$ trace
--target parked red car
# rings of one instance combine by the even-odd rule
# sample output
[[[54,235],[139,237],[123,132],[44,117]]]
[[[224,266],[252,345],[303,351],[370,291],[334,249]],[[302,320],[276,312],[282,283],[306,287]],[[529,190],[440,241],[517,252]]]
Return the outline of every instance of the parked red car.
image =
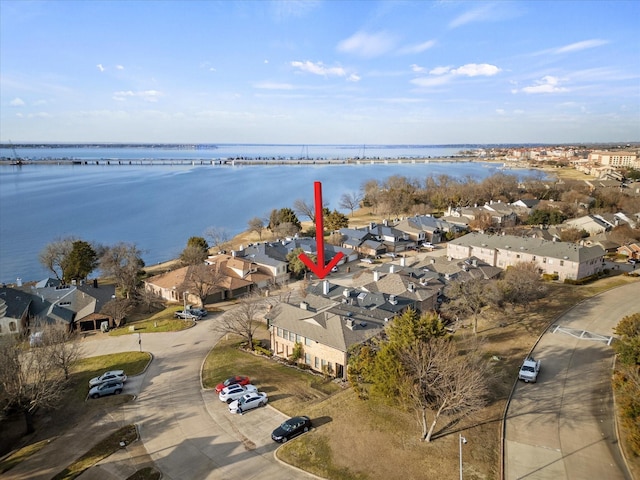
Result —
[[[220,393],[222,389],[231,385],[237,384],[242,385],[246,385],[250,383],[249,377],[245,376],[236,375],[227,379],[223,382],[218,384],[216,387],[216,393]]]

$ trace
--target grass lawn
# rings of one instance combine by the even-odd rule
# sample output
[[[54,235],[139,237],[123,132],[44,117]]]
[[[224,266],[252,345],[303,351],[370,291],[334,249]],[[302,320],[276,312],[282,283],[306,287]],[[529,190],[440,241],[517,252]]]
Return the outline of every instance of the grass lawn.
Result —
[[[54,476],[52,480],[72,480],[89,468],[121,448],[121,441],[128,445],[138,438],[137,431],[134,425],[128,425],[119,429],[100,441],[83,455],[61,472]]]
[[[122,327],[114,329],[109,332],[109,336],[116,336],[141,333],[153,333],[175,331],[183,330],[192,326],[196,323],[191,320],[184,320],[175,318],[174,313],[179,310],[182,310],[182,306],[171,306],[151,316],[144,316],[142,319],[129,321]],[[132,331],[130,327],[135,327]]]
[[[82,359],[75,363],[72,369],[68,385],[63,397],[59,402],[60,407],[55,410],[38,412],[35,419],[36,423],[36,432],[29,437],[20,437],[24,430],[24,422],[21,416],[17,417],[14,422],[3,424],[3,435],[15,435],[15,445],[22,441],[24,446],[15,450],[12,454],[0,462],[0,472],[6,471],[28,458],[68,429],[69,425],[75,425],[103,410],[110,410],[117,406],[130,401],[132,397],[128,395],[116,395],[104,397],[96,400],[87,400],[89,379],[99,375],[107,370],[123,369],[129,377],[142,373],[151,360],[150,354],[143,352],[125,352],[121,353],[99,356]],[[46,425],[41,417],[48,418]]]
[[[324,401],[331,395],[342,390],[340,386],[329,379],[293,368],[263,357],[242,351],[238,347],[239,343],[237,339],[221,341],[206,359],[203,369],[203,383],[206,388],[212,388],[225,379],[236,374],[249,376],[252,383],[268,394],[270,404],[275,408],[291,416],[303,414],[309,405]]]

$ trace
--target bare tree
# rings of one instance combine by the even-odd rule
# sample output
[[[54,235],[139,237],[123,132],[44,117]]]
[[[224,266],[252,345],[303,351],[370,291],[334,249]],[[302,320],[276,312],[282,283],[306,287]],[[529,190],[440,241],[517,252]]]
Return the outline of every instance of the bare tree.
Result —
[[[497,281],[497,288],[501,295],[502,300],[515,306],[520,304],[524,309],[533,301],[543,297],[547,290],[546,285],[542,282],[541,275],[538,268],[534,262],[519,262],[506,270],[502,279]]]
[[[466,351],[462,356],[457,349],[455,343],[444,337],[433,337],[425,341],[417,341],[403,350],[400,357],[406,375],[403,387],[403,397],[409,404],[410,408],[416,412],[421,426],[421,439],[430,442],[438,421],[443,416],[453,416],[462,417],[480,409],[485,405],[489,390],[490,381],[493,376],[490,366],[479,354],[478,350]],[[432,419],[428,418],[431,411]]]
[[[144,262],[141,257],[142,252],[133,244],[122,242],[106,249],[100,260],[100,268],[105,275],[114,277],[118,287],[120,287],[128,299],[135,292],[141,270],[144,266]]]
[[[161,295],[150,289],[142,288],[138,288],[136,296],[136,301],[145,306],[148,314],[154,310],[164,308],[165,302]]]
[[[256,331],[264,321],[264,316],[267,312],[277,308],[277,300],[273,298],[269,299],[261,296],[257,291],[241,298],[237,306],[223,314],[219,321],[213,328],[217,331],[224,334],[235,334],[246,340],[249,349],[254,350],[253,339]]]
[[[120,327],[123,321],[133,308],[133,304],[132,300],[125,298],[114,298],[103,306],[101,310],[101,313],[108,315],[114,320],[116,327]]]
[[[354,210],[358,208],[362,199],[362,197],[359,193],[355,192],[348,193],[344,193],[341,197],[339,203],[339,207],[350,210],[352,218],[354,213]]]
[[[65,386],[65,382],[60,372],[56,367],[50,351],[46,345],[29,349],[25,342],[16,337],[10,336],[0,337],[0,382],[6,402],[6,408],[20,411],[24,415],[27,433],[35,432],[33,414],[39,408],[54,407],[59,399]]]
[[[46,268],[53,273],[58,280],[62,281],[65,277],[65,265],[68,257],[73,249],[73,243],[76,239],[73,237],[65,237],[57,240],[46,245],[44,249],[40,252],[39,257],[40,263]]]
[[[454,316],[463,315],[472,315],[474,320],[473,325],[473,332],[477,334],[477,327],[478,317],[482,310],[487,304],[486,288],[487,282],[481,278],[472,278],[467,280],[454,280],[445,287],[444,292],[449,301],[442,305],[442,311]]]
[[[265,227],[265,221],[259,217],[255,217],[250,220],[249,219],[248,226],[249,232],[254,232],[258,234],[260,240],[262,240],[262,234]]]
[[[53,324],[45,326],[42,330],[43,345],[49,352],[53,365],[59,368],[64,374],[65,379],[69,380],[70,369],[74,362],[78,360],[80,356],[80,346],[76,339],[75,333],[70,331],[66,324]]]
[[[315,209],[313,203],[308,203],[302,199],[295,200],[293,205],[293,209],[298,216],[305,216],[309,218],[311,222],[315,224]]]
[[[206,229],[204,233],[205,237],[209,239],[211,247],[216,249],[217,251],[224,249],[230,240],[230,235],[226,229],[212,226],[211,226]]]
[[[190,268],[187,274],[187,278],[184,285],[186,289],[192,294],[196,295],[200,299],[201,305],[204,308],[207,297],[221,288],[221,284],[226,276],[222,273],[218,264],[210,265],[195,265]]]
[[[483,232],[488,231],[493,225],[493,219],[491,214],[488,210],[483,212],[479,212],[474,219],[470,221],[469,226],[471,229]]]

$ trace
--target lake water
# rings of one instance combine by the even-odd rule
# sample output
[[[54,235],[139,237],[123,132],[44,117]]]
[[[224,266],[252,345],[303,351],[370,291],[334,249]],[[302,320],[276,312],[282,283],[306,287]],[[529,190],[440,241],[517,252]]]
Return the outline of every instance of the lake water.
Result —
[[[143,258],[148,265],[178,257],[190,236],[203,236],[208,226],[223,228],[232,236],[247,229],[247,222],[254,217],[268,217],[273,208],[291,207],[297,198],[313,203],[313,182],[322,181],[323,199],[331,209],[337,208],[341,194],[359,191],[362,184],[369,179],[383,180],[393,175],[400,175],[424,181],[428,176],[445,174],[457,177],[471,176],[480,179],[495,173],[500,165],[466,162],[433,162],[410,164],[321,165],[267,165],[245,166],[215,165],[198,166],[186,165],[123,166],[107,165],[46,165],[0,166],[0,282],[13,283],[19,276],[23,281],[40,280],[49,274],[39,263],[38,255],[47,244],[62,237],[74,236],[87,241],[111,245],[121,241],[135,243],[144,253]],[[448,152],[434,151],[434,158]],[[154,152],[144,151],[139,154],[150,155]],[[115,152],[126,158],[126,152]],[[528,172],[509,170],[515,174]]]

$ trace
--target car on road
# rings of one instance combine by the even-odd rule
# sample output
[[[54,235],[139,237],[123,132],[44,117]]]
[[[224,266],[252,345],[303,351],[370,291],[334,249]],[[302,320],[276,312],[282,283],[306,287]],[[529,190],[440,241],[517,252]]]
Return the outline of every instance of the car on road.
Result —
[[[373,260],[372,259],[367,257],[368,258],[364,258],[361,260],[363,263],[367,263],[372,264],[373,262]]]
[[[237,375],[233,376],[218,384],[217,384],[215,389],[216,393],[220,393],[224,388],[229,386],[238,384],[241,385],[249,385],[250,381],[249,377],[245,376]]]
[[[126,373],[122,370],[114,370],[110,371],[105,371],[102,375],[93,378],[89,380],[89,387],[94,387],[110,381],[117,381],[121,383],[126,382],[127,378]]]
[[[626,261],[629,263],[634,265],[640,263],[640,260],[634,258],[630,258]]]
[[[331,272],[333,272],[334,273],[339,271],[338,267],[337,266],[333,266],[335,267],[332,267]]]
[[[388,252],[384,254],[386,255],[385,256],[392,258],[396,258],[397,255],[393,252]]]
[[[235,400],[247,393],[257,392],[259,390],[255,386],[250,384],[244,385],[235,384],[224,388],[220,391],[219,396],[220,401],[230,403]]]
[[[203,317],[200,315],[190,310],[179,310],[174,313],[174,318],[179,318],[185,320],[192,320],[196,321]]]
[[[124,383],[117,381],[110,381],[105,383],[95,386],[89,390],[89,396],[94,399],[104,396],[109,395],[115,394],[117,395],[121,393],[124,387]]]
[[[519,371],[518,378],[520,380],[522,380],[526,383],[534,383],[537,381],[537,377],[540,370],[541,364],[540,360],[535,360],[533,357],[529,356],[524,361]]]
[[[206,309],[202,308],[195,308],[191,307],[186,310],[191,313],[199,316],[200,318],[205,317],[208,315],[208,311]]]
[[[428,242],[423,242],[421,245],[422,248],[429,249],[434,249],[434,245],[432,243]]]
[[[303,433],[306,433],[312,426],[312,422],[308,416],[297,416],[289,419],[284,422],[272,432],[271,436],[272,440],[280,443],[284,443],[293,438]]]
[[[268,398],[266,393],[262,392],[254,392],[250,393],[247,393],[238,399],[233,401],[229,405],[229,409],[230,413],[236,413],[241,415],[245,412],[252,409],[264,406],[268,403]]]

